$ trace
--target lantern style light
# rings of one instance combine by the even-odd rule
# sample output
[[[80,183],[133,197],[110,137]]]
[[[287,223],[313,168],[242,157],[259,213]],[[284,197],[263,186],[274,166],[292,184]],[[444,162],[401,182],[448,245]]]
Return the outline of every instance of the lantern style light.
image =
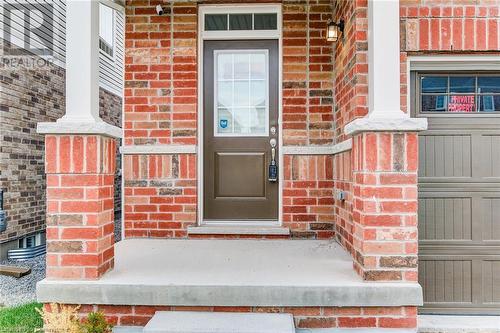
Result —
[[[339,39],[344,30],[344,22],[345,21],[341,20],[337,23],[336,24],[333,20],[329,20],[327,27],[327,41],[332,42],[337,42]]]

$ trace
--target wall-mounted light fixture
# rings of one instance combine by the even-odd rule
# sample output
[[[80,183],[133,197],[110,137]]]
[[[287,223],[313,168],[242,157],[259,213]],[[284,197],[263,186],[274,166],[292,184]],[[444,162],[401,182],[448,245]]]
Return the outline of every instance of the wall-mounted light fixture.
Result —
[[[344,28],[344,20],[341,20],[337,23],[332,20],[328,20],[327,31],[327,41],[332,42],[337,42],[342,34],[343,34]]]

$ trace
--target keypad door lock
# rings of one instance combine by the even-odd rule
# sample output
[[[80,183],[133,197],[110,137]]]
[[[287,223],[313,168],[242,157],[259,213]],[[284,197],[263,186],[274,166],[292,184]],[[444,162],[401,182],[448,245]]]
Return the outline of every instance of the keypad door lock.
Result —
[[[277,143],[275,138],[271,138],[273,139],[270,139],[271,153],[271,161],[268,170],[268,180],[271,182],[277,182],[278,178],[278,167],[276,161],[276,147]]]

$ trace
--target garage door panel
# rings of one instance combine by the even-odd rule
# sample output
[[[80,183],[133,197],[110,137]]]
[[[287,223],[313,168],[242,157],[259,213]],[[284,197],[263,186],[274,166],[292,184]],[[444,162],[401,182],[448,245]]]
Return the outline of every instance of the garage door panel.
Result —
[[[484,255],[441,255],[429,254],[433,251],[427,251],[419,257],[419,282],[423,288],[425,307],[419,312],[428,313],[500,313],[500,276],[500,256],[495,257]]]
[[[481,155],[482,177],[500,177],[500,135],[481,135]]]
[[[441,241],[445,242],[454,241],[477,245],[494,245],[500,243],[500,191],[492,188],[490,192],[484,191],[479,191],[480,187],[476,187],[476,191],[465,191],[466,186],[461,190],[450,188],[442,188],[437,192],[434,187],[428,188],[426,184],[420,186],[418,214],[419,220],[419,239],[421,248],[431,241],[437,242]]]
[[[486,197],[482,198],[482,221],[483,239],[486,241],[500,241],[500,196],[495,197]]]
[[[444,260],[425,259],[421,258],[419,261],[419,282],[423,285],[424,299],[426,303],[461,303],[472,304],[472,260]]]
[[[442,124],[446,123],[446,130],[436,125],[433,118],[429,121],[430,129],[420,136],[419,207],[419,279],[424,291],[424,306],[421,313],[500,313],[500,231],[500,131],[491,129],[482,132],[472,118],[469,128],[451,128],[454,118],[446,122],[441,118]]]
[[[495,304],[500,306],[500,259],[498,260],[487,260],[483,261],[482,266],[482,288],[483,302],[486,303]]]
[[[471,161],[472,139],[470,135],[423,135],[419,137],[420,162],[419,169],[419,176],[432,178],[441,177],[472,177],[472,172]]]
[[[419,240],[472,240],[472,198],[468,197],[453,197],[453,193],[450,197],[421,197],[419,201],[419,208],[418,212],[419,220]]]

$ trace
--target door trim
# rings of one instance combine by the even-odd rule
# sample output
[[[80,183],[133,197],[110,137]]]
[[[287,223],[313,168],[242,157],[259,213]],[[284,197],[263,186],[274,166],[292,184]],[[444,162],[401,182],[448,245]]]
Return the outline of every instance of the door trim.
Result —
[[[214,5],[198,5],[198,12],[198,83],[197,87],[198,91],[197,98],[198,98],[197,147],[197,226],[218,224],[220,227],[221,223],[204,221],[203,216],[203,174],[204,170],[203,165],[203,142],[204,134],[203,127],[204,123],[203,110],[203,64],[204,60],[203,56],[204,40],[242,40],[251,39],[256,40],[260,39],[264,40],[269,39],[278,40],[278,126],[279,130],[278,147],[283,148],[282,125],[282,44],[282,8],[281,4],[261,4],[257,5],[245,4],[230,5],[222,4]],[[241,12],[266,13],[277,13],[277,31],[216,31],[204,32],[203,28],[204,16],[207,13],[243,13]],[[283,177],[283,149],[279,149],[278,152],[278,164],[281,170],[278,174],[278,220],[247,221],[245,225],[252,226],[281,226],[283,211],[282,207]],[[241,221],[225,221],[223,226],[241,226]]]

